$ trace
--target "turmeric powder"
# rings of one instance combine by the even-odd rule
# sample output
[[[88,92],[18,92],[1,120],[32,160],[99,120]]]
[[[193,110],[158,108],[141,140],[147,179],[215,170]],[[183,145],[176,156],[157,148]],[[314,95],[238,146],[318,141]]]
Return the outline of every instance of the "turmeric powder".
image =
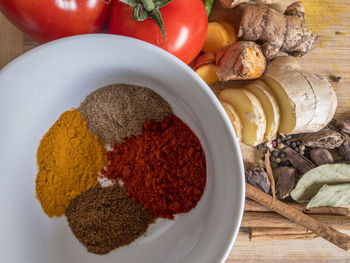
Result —
[[[105,149],[97,136],[92,134],[87,128],[87,122],[83,118],[80,112],[76,110],[64,112],[57,121],[44,136],[40,143],[37,153],[37,162],[39,171],[36,180],[36,193],[43,209],[49,217],[58,216],[63,215],[71,200],[97,184],[97,174],[105,164],[106,160]]]

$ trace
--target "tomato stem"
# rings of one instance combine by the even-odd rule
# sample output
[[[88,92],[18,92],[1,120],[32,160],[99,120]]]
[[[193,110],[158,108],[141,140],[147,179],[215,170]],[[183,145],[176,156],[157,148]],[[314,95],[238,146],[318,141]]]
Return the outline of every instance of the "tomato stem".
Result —
[[[165,6],[171,2],[173,0],[121,0],[119,1],[130,6],[134,9],[133,14],[133,18],[137,21],[143,21],[148,18],[150,18],[155,21],[155,22],[159,28],[164,38],[166,44],[166,34],[163,21],[160,10],[159,9]]]

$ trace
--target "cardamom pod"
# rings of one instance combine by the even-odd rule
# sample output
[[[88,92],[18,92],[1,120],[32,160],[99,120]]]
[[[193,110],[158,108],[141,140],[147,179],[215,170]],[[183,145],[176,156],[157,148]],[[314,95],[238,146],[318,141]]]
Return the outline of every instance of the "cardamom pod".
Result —
[[[296,184],[298,176],[298,174],[295,168],[286,166],[284,166],[279,168],[279,175],[276,184],[276,195],[278,199],[283,199],[287,198],[290,194],[290,193],[294,188]]]
[[[252,167],[247,169],[245,174],[247,183],[251,184],[253,186],[260,189],[269,195],[271,187],[269,178],[267,173],[263,168],[257,167]]]
[[[303,136],[303,143],[307,146],[315,148],[319,148],[332,149],[336,148],[342,145],[345,139],[344,135],[336,131],[328,129],[324,129],[320,131],[315,133],[310,133]]]
[[[346,133],[350,134],[350,118],[348,118],[344,120],[337,123],[336,127],[341,131],[345,133]]]
[[[310,170],[316,167],[317,166],[308,159],[302,155],[298,153],[289,147],[285,147],[283,150],[284,154],[285,152],[286,157],[295,169],[297,169],[298,172],[303,175],[304,174]]]
[[[344,134],[343,134],[345,137],[344,143],[339,147],[337,148],[336,149],[339,155],[343,157],[346,160],[350,160],[350,137]]]
[[[314,149],[313,148],[310,152],[310,157],[313,162],[318,166],[325,164],[330,164],[334,163],[334,159],[330,152],[326,149],[318,148]]]

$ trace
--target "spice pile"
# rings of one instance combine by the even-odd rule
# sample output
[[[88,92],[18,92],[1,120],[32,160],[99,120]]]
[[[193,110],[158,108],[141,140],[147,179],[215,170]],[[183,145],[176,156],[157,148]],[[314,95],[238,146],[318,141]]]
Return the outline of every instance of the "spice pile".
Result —
[[[131,243],[146,232],[149,225],[159,217],[173,219],[175,214],[188,212],[196,206],[206,187],[206,164],[205,155],[198,139],[188,126],[172,113],[172,109],[166,101],[150,89],[120,84],[99,89],[87,96],[78,109],[65,112],[44,136],[38,149],[37,158],[39,170],[36,181],[36,193],[44,211],[49,217],[65,215],[72,231],[78,240],[92,253],[104,254],[114,249]],[[113,182],[108,186],[97,184],[105,179]],[[107,151],[105,147],[112,150]]]
[[[300,178],[307,178],[309,171],[321,165],[324,172],[328,169],[326,165],[341,164],[345,164],[349,163],[350,157],[350,140],[348,127],[349,127],[350,120],[345,120],[338,122],[334,119],[323,129],[314,133],[310,133],[290,135],[280,135],[270,143],[264,143],[257,146],[256,148],[264,153],[258,164],[261,167],[265,167],[267,155],[274,173],[274,179],[276,182],[276,194],[278,199],[285,199],[289,197],[292,191],[296,186]],[[272,192],[270,181],[266,172],[261,168],[252,167],[247,170],[247,181],[267,193]],[[335,184],[336,180],[335,171],[328,171],[333,174],[329,179],[329,184]],[[321,182],[319,182],[320,186],[313,186],[313,190],[320,190]],[[344,198],[342,201],[344,206],[350,202]],[[322,200],[326,204],[331,197]],[[300,201],[300,198],[294,198],[292,194],[293,200]],[[349,180],[345,179],[340,182],[346,183]],[[309,204],[308,208],[314,207]],[[302,201],[308,201],[312,198],[304,200]],[[317,191],[312,194],[316,195]]]

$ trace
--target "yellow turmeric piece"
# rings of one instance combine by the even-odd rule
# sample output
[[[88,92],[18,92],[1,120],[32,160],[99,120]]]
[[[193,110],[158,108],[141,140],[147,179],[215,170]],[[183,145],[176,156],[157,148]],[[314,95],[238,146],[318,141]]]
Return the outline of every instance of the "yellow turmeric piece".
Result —
[[[71,200],[97,184],[97,176],[99,172],[105,164],[106,160],[105,149],[97,136],[92,134],[87,128],[87,122],[83,120],[81,113],[76,110],[64,112],[57,121],[44,136],[40,143],[37,153],[37,162],[39,171],[36,180],[36,194],[45,213],[50,217],[63,215]]]

